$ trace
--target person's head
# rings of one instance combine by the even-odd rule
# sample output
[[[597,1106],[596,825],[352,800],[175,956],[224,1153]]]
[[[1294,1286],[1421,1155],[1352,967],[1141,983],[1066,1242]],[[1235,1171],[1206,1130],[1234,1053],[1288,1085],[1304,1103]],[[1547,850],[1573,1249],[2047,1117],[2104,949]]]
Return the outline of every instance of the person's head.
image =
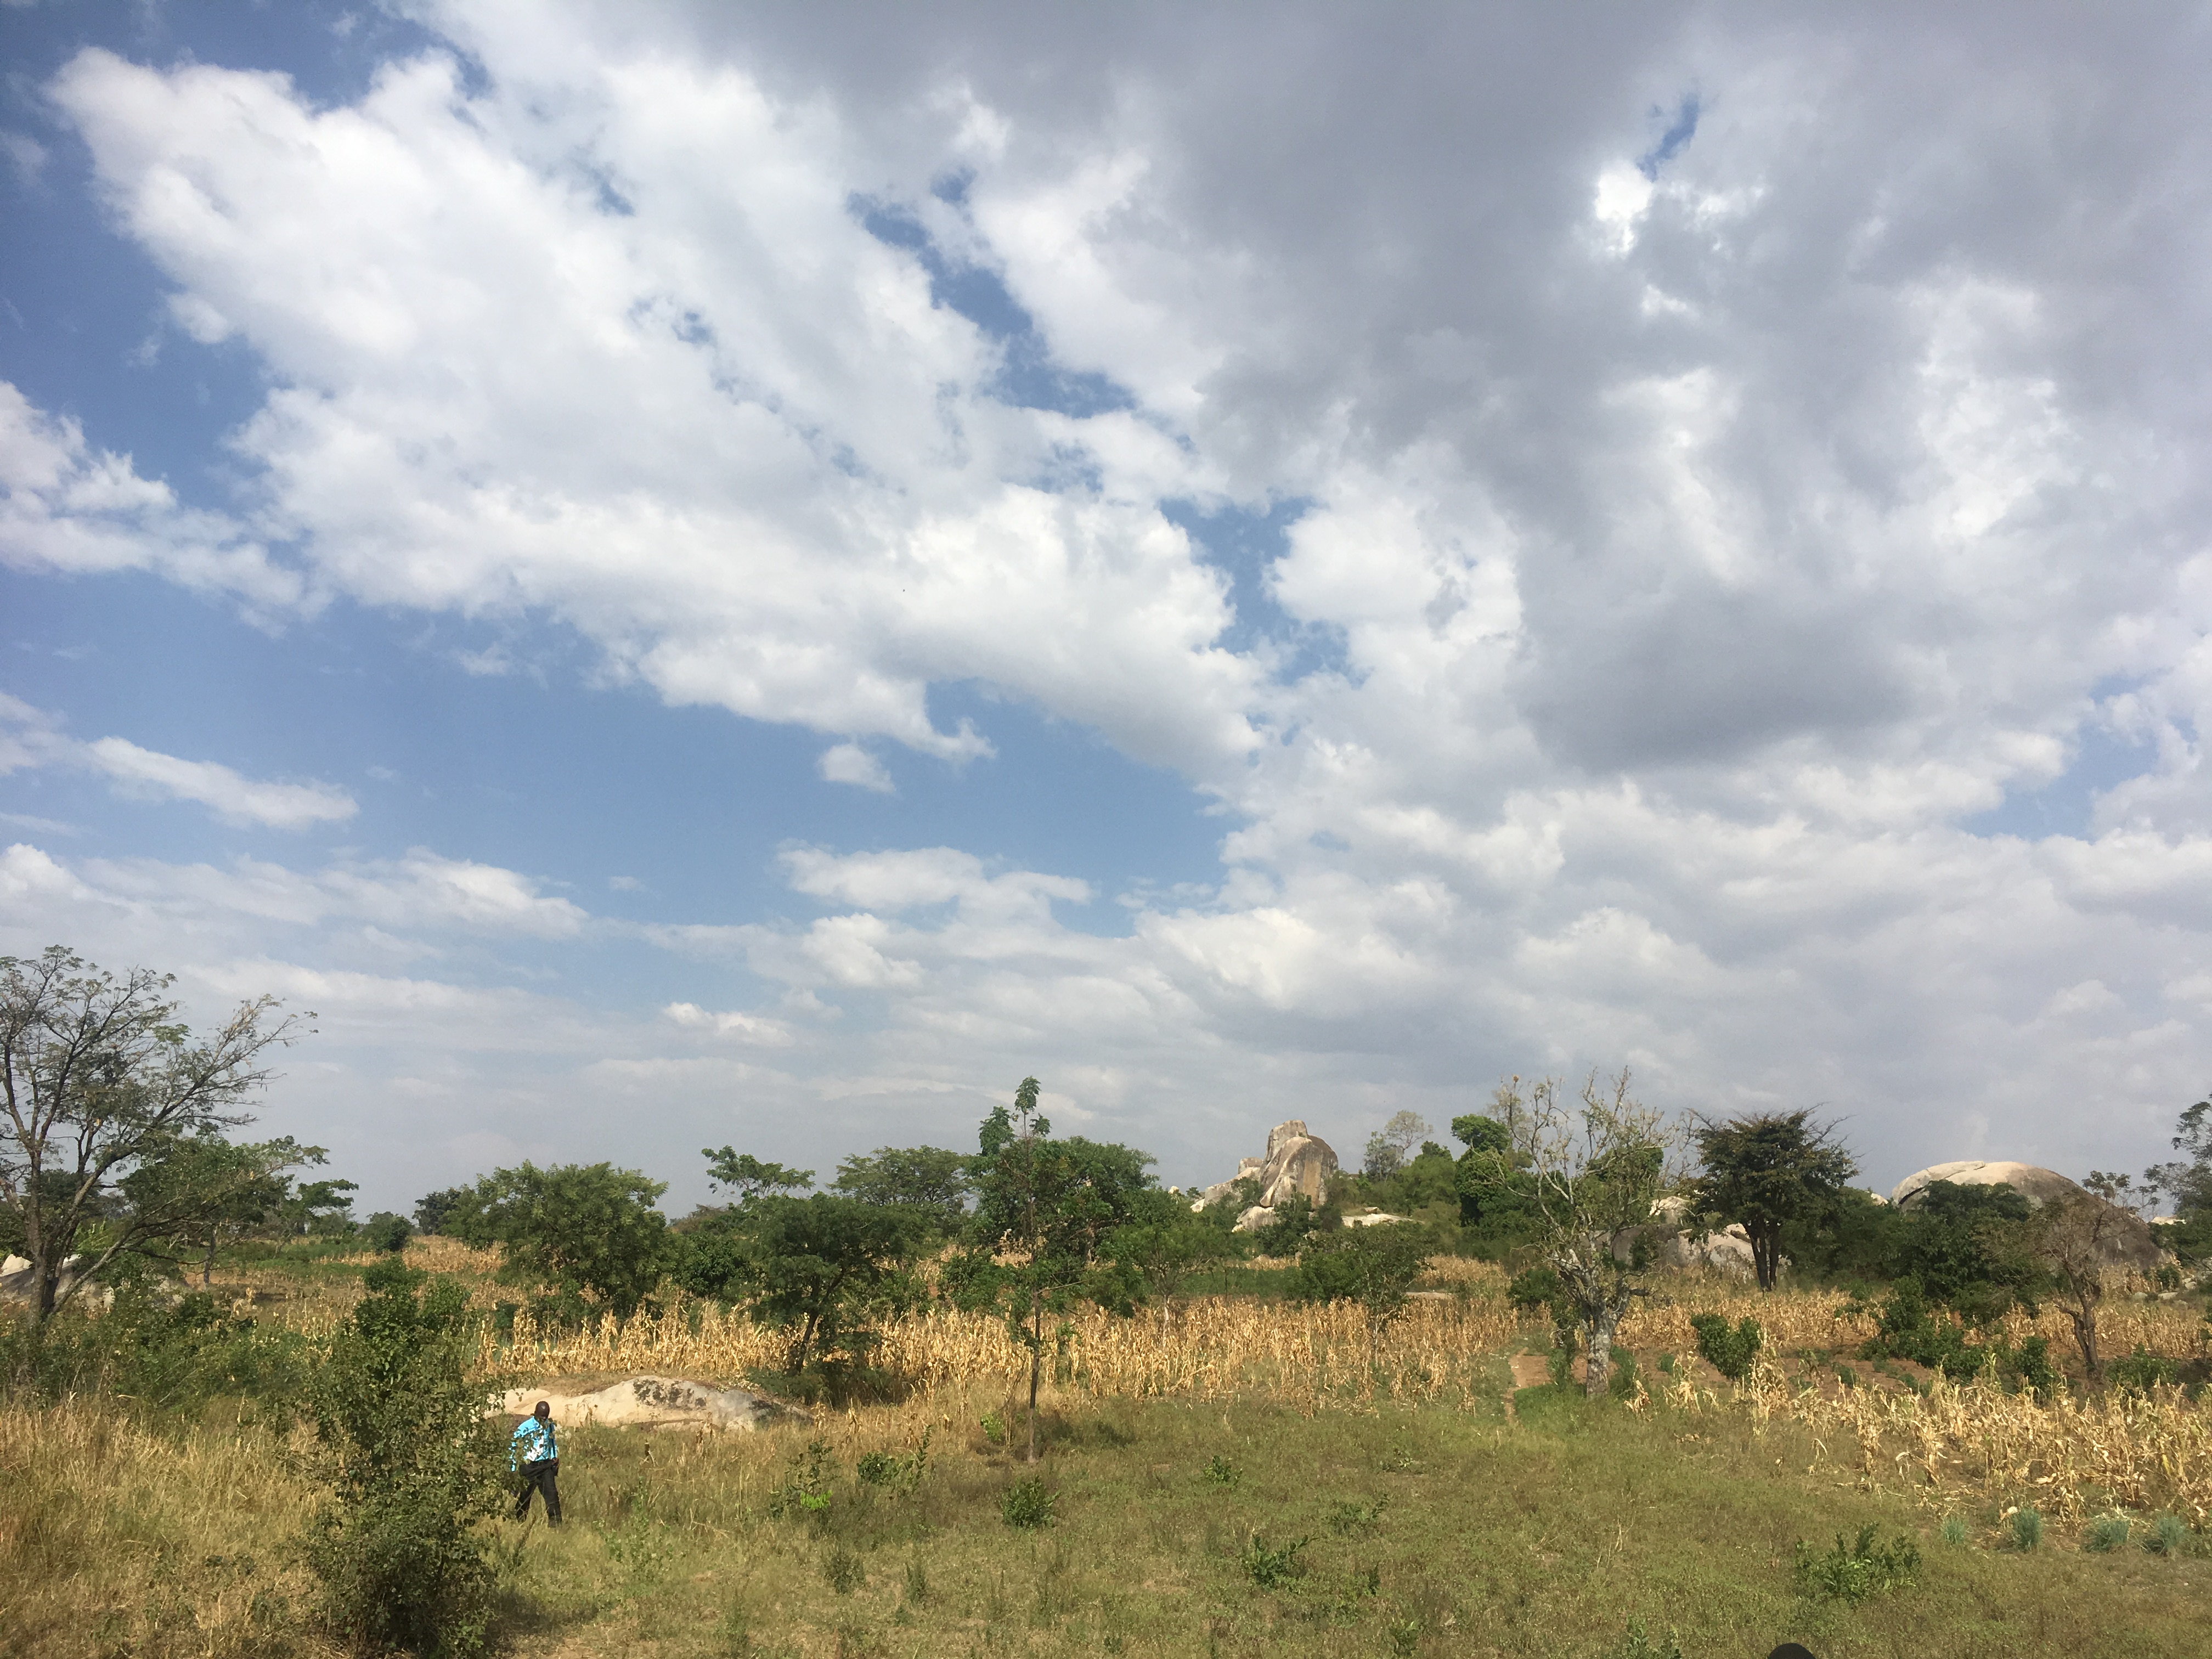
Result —
[[[535,1406],[533,1415],[538,1421],[549,1421],[550,1414],[550,1401],[540,1400]]]

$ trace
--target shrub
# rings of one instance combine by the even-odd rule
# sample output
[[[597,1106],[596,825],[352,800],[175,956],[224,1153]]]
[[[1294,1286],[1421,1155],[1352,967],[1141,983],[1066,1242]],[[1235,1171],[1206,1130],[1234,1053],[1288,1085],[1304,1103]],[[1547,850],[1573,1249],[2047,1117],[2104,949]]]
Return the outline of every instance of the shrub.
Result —
[[[362,1276],[368,1293],[333,1337],[313,1384],[310,1401],[336,1500],[312,1520],[305,1540],[306,1559],[323,1582],[326,1616],[335,1630],[359,1646],[433,1655],[468,1655],[482,1650],[490,1618],[492,1575],[473,1523],[499,1509],[504,1487],[500,1429],[489,1412],[498,1398],[495,1386],[469,1380],[477,1336],[461,1285],[409,1268],[395,1257],[372,1266]]]
[[[1055,1498],[1040,1477],[1032,1476],[1012,1486],[1003,1496],[1000,1505],[1002,1518],[1009,1527],[1025,1529],[1041,1528],[1050,1524],[1054,1517]]]
[[[2122,1548],[2129,1540],[2131,1525],[2126,1515],[2116,1512],[2095,1518],[2084,1534],[2083,1548],[2089,1553],[2108,1553]]]
[[[1616,1346],[1610,1348],[1612,1364],[1607,1380],[1608,1391],[1613,1397],[1626,1400],[1633,1395],[1637,1384],[1637,1366],[1632,1353],[1627,1349]]]
[[[393,1212],[381,1212],[372,1215],[362,1227],[359,1238],[370,1249],[383,1254],[396,1254],[402,1251],[415,1229],[407,1218]]]
[[[1240,1560],[1248,1576],[1262,1589],[1273,1589],[1302,1575],[1304,1570],[1297,1559],[1297,1553],[1312,1540],[1308,1536],[1276,1549],[1267,1549],[1256,1532],[1250,1535]]]
[[[2022,1506],[2014,1510],[2010,1516],[2010,1525],[2014,1546],[2023,1551],[2033,1551],[2039,1547],[2042,1538],[2043,1519],[2038,1510],[2029,1506]]]
[[[1916,1546],[1905,1535],[1887,1542],[1877,1541],[1878,1527],[1869,1522],[1851,1541],[1838,1534],[1832,1550],[1815,1555],[1809,1545],[1801,1540],[1796,1547],[1796,1575],[1801,1588],[1811,1595],[1856,1604],[1878,1594],[1912,1583],[1921,1560]]]
[[[824,1576],[833,1592],[841,1595],[850,1594],[861,1584],[864,1576],[861,1561],[858,1554],[842,1543],[838,1543],[824,1559]]]
[[[1242,1481],[1242,1472],[1235,1464],[1219,1454],[1215,1454],[1202,1471],[1202,1477],[1210,1483],[1227,1487],[1234,1487]]]
[[[793,1457],[793,1465],[771,1494],[768,1511],[772,1517],[818,1516],[825,1513],[830,1506],[836,1475],[836,1460],[827,1442],[816,1438]]]
[[[1966,1522],[1956,1515],[1945,1518],[1939,1529],[1939,1537],[1945,1545],[1953,1547],[1963,1547],[1969,1542],[1969,1533]]]
[[[2180,1555],[2187,1547],[2191,1540],[2191,1532],[2186,1523],[2170,1513],[2159,1516],[2153,1522],[2149,1536],[2145,1540],[2144,1547],[2152,1553],[2168,1557]]]
[[[1679,1644],[1679,1633],[1671,1627],[1663,1641],[1650,1637],[1643,1620],[1632,1618],[1627,1622],[1626,1633],[1622,1641],[1608,1651],[1607,1659],[1684,1659]]]
[[[902,1455],[879,1450],[865,1453],[857,1460],[855,1474],[863,1484],[888,1488],[897,1495],[909,1494],[917,1489],[928,1467],[928,1449],[934,1426],[926,1426],[913,1450]]]
[[[994,1446],[1005,1444],[1006,1438],[1006,1428],[1003,1418],[996,1411],[986,1413],[980,1420],[979,1425],[988,1442]]]
[[[1691,1322],[1700,1354],[1726,1378],[1740,1382],[1748,1372],[1753,1358],[1763,1342],[1763,1333],[1758,1322],[1747,1316],[1732,1330],[1724,1319],[1712,1313],[1695,1316]]]
[[[1366,1504],[1351,1501],[1342,1501],[1333,1505],[1328,1516],[1328,1524],[1332,1531],[1341,1536],[1359,1534],[1372,1530],[1378,1522],[1388,1500],[1379,1499]]]
[[[2174,1384],[2179,1372],[2172,1359],[2150,1353],[2139,1343],[2130,1356],[2109,1362],[2106,1368],[2106,1381],[2112,1389],[2147,1395],[2157,1384]]]

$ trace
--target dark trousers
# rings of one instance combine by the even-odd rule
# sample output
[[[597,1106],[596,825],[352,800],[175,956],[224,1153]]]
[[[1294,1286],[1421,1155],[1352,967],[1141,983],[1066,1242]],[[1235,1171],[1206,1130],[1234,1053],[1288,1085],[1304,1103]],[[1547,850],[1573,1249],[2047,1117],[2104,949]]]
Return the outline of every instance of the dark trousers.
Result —
[[[518,1478],[520,1485],[514,1515],[517,1521],[527,1518],[534,1494],[542,1492],[549,1524],[559,1525],[562,1518],[556,1482],[558,1459],[550,1459],[524,1464]]]

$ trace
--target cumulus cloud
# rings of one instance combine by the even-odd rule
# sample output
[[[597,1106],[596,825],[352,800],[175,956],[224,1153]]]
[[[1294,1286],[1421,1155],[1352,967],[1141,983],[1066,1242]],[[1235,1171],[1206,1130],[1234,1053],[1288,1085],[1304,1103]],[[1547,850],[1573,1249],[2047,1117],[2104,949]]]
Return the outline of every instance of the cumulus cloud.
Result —
[[[631,1053],[624,1073],[951,1110],[964,1079],[1058,1066],[1133,1135],[1234,1149],[1249,1121],[1299,1107],[1353,1126],[1407,1103],[1441,1117],[1499,1070],[1632,1061],[1662,1100],[1704,1108],[1830,1102],[1899,1174],[1984,1133],[2067,1167],[2100,1159],[2079,1103],[2154,1152],[2154,1120],[2203,1086],[2181,1010],[2200,1007],[2212,687],[2212,509],[2201,467],[2212,169],[2193,70],[2201,21],[1954,9],[1869,21],[1698,8],[1500,20],[1476,9],[1111,18],[1022,9],[882,15],[865,31],[822,14],[453,4],[424,10],[484,73],[438,51],[391,63],[358,99],[316,104],[278,76],[82,54],[49,90],[87,144],[118,225],[167,275],[179,327],[253,352],[273,389],[230,442],[247,479],[232,500],[188,504],[64,419],[0,392],[0,556],[27,570],[154,569],[273,611],[328,601],[559,620],[659,696],[823,732],[822,777],[882,789],[886,743],[953,763],[989,752],[988,728],[931,714],[932,687],[980,682],[1180,775],[1224,812],[1221,875],[1209,890],[1132,900],[1126,933],[1088,932],[1089,883],[948,848],[787,848],[779,867],[811,917],[664,921],[646,933],[706,974],[738,972],[849,1015],[833,1048],[801,1020],[774,1079]],[[290,926],[446,927],[553,943],[592,937],[583,914],[521,876],[422,855],[302,875],[244,866],[138,877],[36,856],[4,866],[25,892]],[[2133,744],[2141,775],[2084,793],[2086,821],[2039,842],[1974,831],[1978,815],[2067,781],[2093,733]],[[640,1014],[671,1040],[745,1039],[706,990]],[[1182,528],[1265,519],[1280,542],[1239,562]]]

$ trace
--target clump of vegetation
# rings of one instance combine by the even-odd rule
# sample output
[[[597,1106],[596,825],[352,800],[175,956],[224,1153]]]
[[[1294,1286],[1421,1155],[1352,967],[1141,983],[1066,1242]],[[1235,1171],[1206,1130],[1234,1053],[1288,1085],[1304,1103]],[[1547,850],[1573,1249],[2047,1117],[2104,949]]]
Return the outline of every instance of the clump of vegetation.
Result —
[[[476,1523],[498,1511],[503,1495],[501,1431],[488,1413],[498,1396],[484,1382],[471,1380],[477,1336],[462,1286],[386,1259],[363,1273],[368,1293],[335,1336],[312,1387],[311,1406],[334,1500],[313,1519],[305,1539],[306,1559],[324,1583],[327,1621],[359,1646],[431,1655],[470,1655],[483,1650],[491,1616],[492,1574]]]
[[[1006,1525],[1019,1529],[1038,1529],[1050,1525],[1055,1517],[1056,1495],[1047,1487],[1042,1477],[1033,1475],[1014,1484],[1005,1492],[1000,1504],[1001,1516]]]
[[[2131,1531],[2131,1523],[2126,1516],[2118,1511],[2094,1518],[2085,1531],[2081,1546],[2087,1552],[2097,1553],[2110,1553],[2122,1548],[2128,1543]]]
[[[1795,1574],[1801,1589],[1820,1598],[1838,1600],[1855,1605],[1875,1595],[1913,1583],[1920,1565],[1919,1551],[1908,1536],[1881,1542],[1876,1524],[1868,1523],[1850,1540],[1838,1534],[1832,1549],[1816,1554],[1810,1545],[1802,1540],[1796,1547]]]
[[[829,1511],[833,1498],[837,1464],[828,1442],[815,1438],[793,1457],[792,1465],[771,1495],[767,1511],[772,1517],[818,1516]]]
[[[2153,1521],[2149,1534],[2145,1540],[2144,1547],[2151,1553],[2172,1558],[2183,1553],[2190,1545],[2192,1534],[2186,1523],[2172,1514],[2161,1514]]]
[[[888,1489],[896,1495],[909,1495],[918,1488],[928,1468],[933,1425],[926,1425],[913,1450],[901,1455],[877,1449],[863,1454],[856,1462],[855,1473],[861,1483]]]
[[[2044,1522],[2039,1511],[2031,1506],[2021,1506],[2010,1512],[2009,1524],[2014,1547],[2024,1552],[2033,1552],[2039,1547],[2042,1539]]]
[[[1679,1633],[1671,1627],[1663,1639],[1651,1636],[1642,1619],[1631,1618],[1627,1622],[1624,1638],[1608,1651],[1606,1659],[1684,1659],[1679,1643]]]
[[[1691,1320],[1700,1354],[1727,1379],[1741,1382],[1749,1372],[1753,1359],[1763,1343],[1764,1334],[1759,1322],[1747,1316],[1733,1328],[1717,1314],[1699,1314]]]
[[[1966,1522],[1960,1516],[1952,1516],[1944,1519],[1938,1530],[1939,1540],[1948,1547],[1964,1547],[1969,1543],[1969,1531]]]
[[[1243,1474],[1237,1466],[1218,1452],[1209,1461],[1202,1471],[1202,1478],[1211,1484],[1233,1488],[1241,1482]]]
[[[1270,1549],[1255,1531],[1249,1535],[1240,1559],[1245,1571],[1253,1582],[1266,1590],[1278,1589],[1303,1575],[1305,1568],[1297,1559],[1298,1554],[1312,1540],[1304,1536],[1288,1544]]]
[[[2151,1353],[2139,1343],[2129,1357],[2112,1361],[2105,1369],[2107,1383],[2115,1389],[2148,1395],[2154,1386],[2175,1384],[2179,1373],[2172,1359]]]

